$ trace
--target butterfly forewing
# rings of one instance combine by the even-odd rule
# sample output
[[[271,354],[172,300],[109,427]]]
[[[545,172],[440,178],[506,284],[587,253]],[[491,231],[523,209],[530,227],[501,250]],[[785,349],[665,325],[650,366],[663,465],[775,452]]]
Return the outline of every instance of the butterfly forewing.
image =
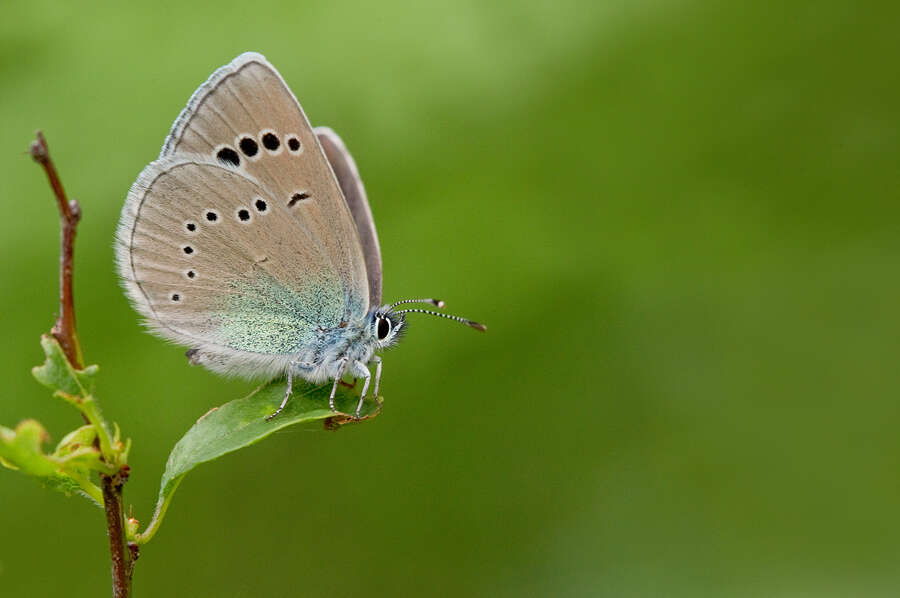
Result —
[[[302,108],[275,68],[259,54],[245,53],[217,71],[194,95],[176,122],[164,145],[161,157],[203,156],[229,164],[237,170],[255,178],[277,203],[286,208],[286,214],[312,234],[340,277],[352,311],[368,309],[369,300],[364,257],[353,219],[336,180]]]

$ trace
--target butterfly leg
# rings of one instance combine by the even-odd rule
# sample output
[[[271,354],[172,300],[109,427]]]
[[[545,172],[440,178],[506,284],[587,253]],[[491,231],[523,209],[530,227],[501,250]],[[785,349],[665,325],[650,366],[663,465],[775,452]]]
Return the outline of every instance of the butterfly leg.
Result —
[[[343,376],[346,367],[347,361],[346,357],[342,359],[342,360],[335,377],[333,386],[330,394],[329,401],[330,408],[332,412],[337,413],[338,412],[335,406],[334,399],[337,388],[342,376]]]
[[[382,361],[381,357],[376,355],[372,359],[376,364],[375,382],[374,385],[373,397],[377,400],[379,389],[381,373],[382,373]]]
[[[355,374],[364,378],[364,383],[356,411],[356,419],[359,420],[361,411],[369,385],[371,377],[371,374],[366,366],[361,361],[355,361],[354,366]]]
[[[293,369],[298,366],[302,367],[312,365],[304,363],[291,361],[287,370],[287,386],[284,398],[277,410],[265,418],[266,421],[270,421],[283,411],[288,401],[292,395],[292,387]]]
[[[269,422],[283,411],[292,394],[292,382],[293,372],[292,374],[293,367],[289,367],[287,373],[287,389],[283,400],[278,408],[264,419]]]

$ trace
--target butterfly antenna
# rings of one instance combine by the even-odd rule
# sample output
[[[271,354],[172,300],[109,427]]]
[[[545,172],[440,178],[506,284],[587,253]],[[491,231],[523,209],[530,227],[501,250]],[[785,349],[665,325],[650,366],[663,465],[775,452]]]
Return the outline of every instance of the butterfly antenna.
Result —
[[[486,325],[453,315],[422,309],[405,309],[395,312],[399,314],[412,313],[422,313],[449,319],[456,321],[481,331],[486,331]]]
[[[410,303],[428,303],[433,305],[441,309],[445,308],[445,304],[441,299],[427,298],[423,298],[421,299],[409,299],[401,300],[393,303],[388,307],[392,308],[398,305]]]

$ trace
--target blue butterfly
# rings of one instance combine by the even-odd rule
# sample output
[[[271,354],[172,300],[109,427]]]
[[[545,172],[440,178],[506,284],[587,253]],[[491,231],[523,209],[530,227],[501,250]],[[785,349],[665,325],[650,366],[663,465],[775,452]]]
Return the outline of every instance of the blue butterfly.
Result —
[[[379,244],[369,204],[355,164],[340,138],[330,128],[312,128],[297,100],[275,68],[260,54],[246,52],[215,72],[194,94],[175,122],[158,159],[147,166],[130,189],[117,230],[116,261],[127,294],[152,331],[167,339],[193,347],[187,354],[191,362],[220,373],[252,378],[287,375],[287,393],[273,417],[283,410],[289,399],[295,375],[315,383],[333,380],[330,403],[333,411],[336,388],[343,375],[364,379],[356,416],[360,413],[372,377],[368,364],[375,363],[373,396],[377,397],[382,367],[377,351],[395,344],[406,327],[406,313],[422,313],[448,318],[483,331],[486,326],[466,319],[426,309],[396,307],[412,303],[429,303],[442,309],[444,303],[435,299],[410,299],[382,305],[382,266]]]

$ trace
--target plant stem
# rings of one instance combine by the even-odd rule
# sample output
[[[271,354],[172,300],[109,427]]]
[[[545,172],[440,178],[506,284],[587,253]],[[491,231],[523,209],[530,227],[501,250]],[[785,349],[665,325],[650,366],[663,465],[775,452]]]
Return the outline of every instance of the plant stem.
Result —
[[[154,511],[151,521],[147,526],[144,531],[135,535],[134,542],[138,545],[147,543],[155,534],[158,530],[164,518],[175,491],[181,483],[184,476],[177,478],[170,492],[159,500]]]
[[[77,335],[73,291],[74,243],[77,227],[81,217],[81,210],[77,201],[68,199],[50,155],[48,146],[41,131],[36,131],[36,140],[30,145],[30,156],[43,167],[58,204],[61,228],[60,281],[60,311],[51,333],[59,343],[71,366],[77,370],[85,370],[82,351]],[[112,475],[100,474],[102,493],[110,546],[113,592],[114,598],[128,598],[131,593],[131,586],[134,564],[138,557],[138,548],[136,544],[128,543],[125,537],[124,512],[122,496],[122,485],[128,476],[128,465],[122,465],[121,469]],[[105,460],[112,466],[118,465],[114,458],[108,429],[100,416],[92,397],[86,397],[87,411],[81,411],[84,419],[98,430],[98,445]]]
[[[109,534],[114,598],[128,598],[131,593],[131,585],[134,563],[138,557],[138,550],[136,545],[129,544],[126,551],[126,545],[122,491],[123,478],[119,475],[109,476],[101,474],[103,496],[107,525]]]
[[[76,200],[68,200],[61,182],[50,156],[46,141],[41,131],[36,131],[37,139],[30,145],[30,153],[33,159],[43,167],[56,197],[60,214],[62,235],[61,242],[60,273],[60,313],[51,332],[60,344],[72,366],[80,370],[85,368],[80,344],[77,337],[73,293],[74,243],[77,225],[81,216],[80,206]]]
[[[97,439],[101,453],[106,460],[112,465],[114,464],[115,456],[113,452],[112,441],[105,423],[100,415],[96,402],[92,396],[89,395],[81,399],[80,408],[85,418],[97,430]]]
[[[102,492],[88,477],[70,473],[69,476],[77,483],[78,483],[82,491],[87,496],[98,504],[103,503],[103,499]]]

